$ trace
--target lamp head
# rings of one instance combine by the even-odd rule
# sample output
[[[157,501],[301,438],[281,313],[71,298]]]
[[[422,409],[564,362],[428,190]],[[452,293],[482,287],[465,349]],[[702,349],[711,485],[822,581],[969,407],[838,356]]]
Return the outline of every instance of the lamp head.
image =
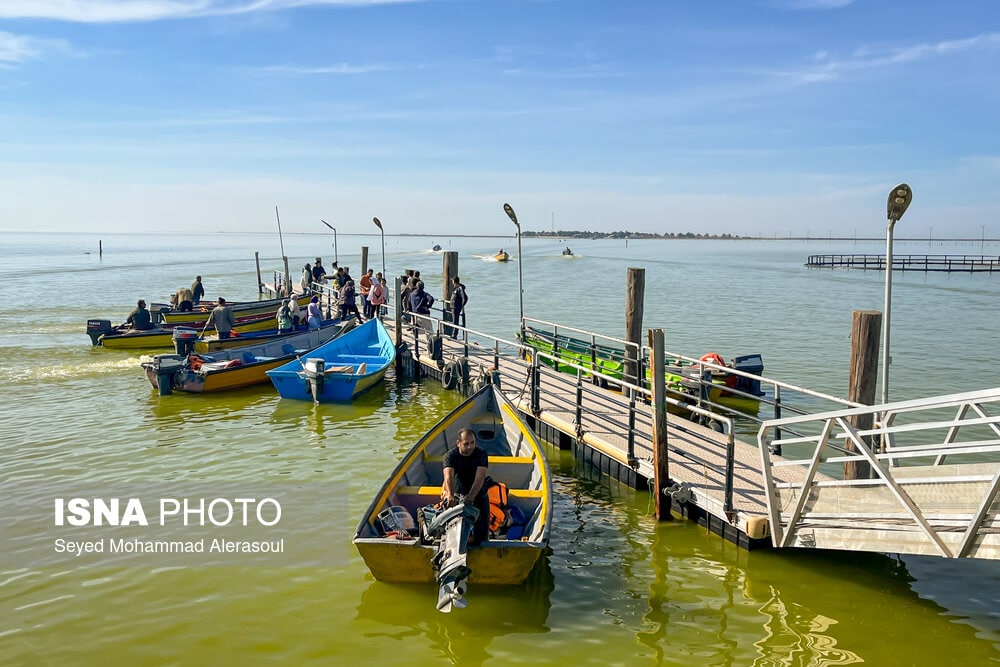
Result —
[[[514,224],[519,228],[519,224],[515,213],[512,207],[508,203],[504,203],[503,208],[505,212]]]
[[[377,217],[373,217],[373,221],[376,226],[381,230],[384,228],[382,228],[382,224],[380,221]]]
[[[903,183],[893,188],[888,197],[887,204],[887,218],[892,223],[897,222],[903,215],[909,206],[912,199],[912,190],[907,184]]]

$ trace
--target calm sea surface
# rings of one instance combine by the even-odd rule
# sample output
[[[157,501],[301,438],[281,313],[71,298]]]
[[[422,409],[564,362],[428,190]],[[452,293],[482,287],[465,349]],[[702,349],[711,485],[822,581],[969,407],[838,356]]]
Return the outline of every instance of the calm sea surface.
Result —
[[[979,665],[1000,663],[1000,568],[997,563],[802,551],[746,553],[688,522],[655,523],[650,495],[625,488],[549,448],[557,494],[551,554],[524,587],[471,589],[468,609],[445,616],[434,611],[435,587],[375,583],[349,541],[354,527],[378,486],[415,439],[461,400],[435,382],[414,383],[393,378],[349,407],[280,401],[270,385],[223,395],[159,397],[138,366],[141,353],[94,349],[83,331],[88,317],[122,322],[138,298],[159,302],[200,273],[210,298],[256,299],[255,252],[259,250],[266,281],[280,264],[276,235],[113,235],[5,233],[0,240],[0,406],[0,488],[50,509],[54,489],[90,485],[108,496],[144,485],[296,484],[346,495],[346,504],[316,502],[307,530],[330,539],[332,555],[314,567],[248,566],[161,567],[156,564],[82,568],[70,559],[42,565],[7,556],[0,566],[0,664],[5,665],[416,665],[578,664],[583,665]],[[622,338],[626,268],[646,268],[645,326],[665,328],[668,351],[689,355],[762,353],[767,376],[838,396],[846,396],[852,310],[882,308],[884,273],[805,269],[809,253],[884,251],[883,242],[524,240],[524,314]],[[896,274],[892,283],[892,401],[996,386],[998,275]],[[426,250],[436,243],[459,252],[460,273],[469,290],[469,326],[511,341],[517,326],[518,264],[485,261],[501,246],[516,256],[515,239],[386,237],[385,265],[392,276],[407,268],[420,269],[431,293],[441,296],[441,255]],[[330,236],[284,235],[293,274],[319,253],[328,267],[334,255]],[[371,266],[382,266],[380,237],[338,235],[339,261],[360,276],[360,248],[368,245]],[[896,242],[895,253],[1000,254],[997,243]],[[0,533],[18,534],[17,519],[5,512]],[[20,542],[51,541],[50,535],[19,535]],[[568,243],[576,256],[559,255]]]

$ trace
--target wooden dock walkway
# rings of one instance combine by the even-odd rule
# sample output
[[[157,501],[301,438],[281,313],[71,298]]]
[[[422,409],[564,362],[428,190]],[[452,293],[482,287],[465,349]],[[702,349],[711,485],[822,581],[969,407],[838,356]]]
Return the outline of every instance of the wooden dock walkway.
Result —
[[[973,557],[1000,560],[1000,388],[877,406],[852,403],[753,375],[773,386],[774,419],[757,420],[756,443],[736,438],[734,417],[708,410],[667,396],[664,402],[723,426],[722,432],[674,414],[667,417],[668,481],[660,480],[672,512],[689,518],[744,548],[797,547],[937,555],[948,558]],[[435,379],[448,388],[470,393],[486,382],[498,384],[544,440],[574,453],[575,457],[636,489],[654,488],[653,415],[649,390],[548,355],[545,351],[458,327],[435,317],[421,317],[422,328],[409,324],[394,325],[400,315],[390,308],[383,321],[396,342],[404,372]],[[831,399],[837,407],[828,412],[794,410],[784,399],[790,389],[806,393],[812,399]],[[866,467],[861,477],[847,476],[846,467]],[[561,371],[540,362],[546,357],[559,364]],[[854,423],[873,423],[873,427],[861,431]],[[780,418],[780,407],[794,416]]]
[[[892,271],[944,272],[1000,272],[1000,256],[972,255],[892,255]],[[884,271],[886,263],[885,254],[821,254],[808,256],[806,267],[823,268],[849,268]]]

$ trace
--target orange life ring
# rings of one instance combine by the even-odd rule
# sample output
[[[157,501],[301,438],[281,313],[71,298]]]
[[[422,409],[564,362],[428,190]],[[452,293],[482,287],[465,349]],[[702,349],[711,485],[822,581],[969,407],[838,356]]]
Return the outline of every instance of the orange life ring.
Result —
[[[724,359],[717,352],[711,352],[707,353],[700,358],[700,361],[715,364],[719,366],[726,366]]]

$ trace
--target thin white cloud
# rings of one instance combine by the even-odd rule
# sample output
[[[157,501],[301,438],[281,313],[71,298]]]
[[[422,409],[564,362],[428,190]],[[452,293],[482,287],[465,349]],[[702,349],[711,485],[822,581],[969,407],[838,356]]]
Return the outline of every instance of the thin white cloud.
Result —
[[[14,66],[41,59],[47,54],[53,52],[68,53],[72,50],[66,40],[38,38],[24,35],[16,35],[6,32],[0,31],[0,66],[8,70]]]
[[[936,56],[943,56],[978,49],[995,48],[1000,47],[1000,33],[986,33],[963,39],[919,44],[895,48],[881,49],[866,46],[857,49],[848,57],[840,59],[832,57],[826,52],[819,52],[812,57],[818,64],[794,70],[770,72],[774,76],[800,83],[813,83],[833,80],[846,73],[913,62]]]
[[[273,12],[302,7],[319,6],[365,6],[416,2],[421,0],[4,0],[0,5],[0,19],[41,19],[81,23],[142,22],[219,15],[248,14],[258,12]]]
[[[788,0],[781,2],[777,2],[778,6],[794,10],[820,10],[839,9],[853,4],[856,0]]]
[[[335,65],[310,67],[306,66],[278,65],[255,68],[250,71],[263,74],[323,75],[327,74],[340,75],[361,74],[387,70],[384,66],[366,65],[350,65],[345,63]]]

